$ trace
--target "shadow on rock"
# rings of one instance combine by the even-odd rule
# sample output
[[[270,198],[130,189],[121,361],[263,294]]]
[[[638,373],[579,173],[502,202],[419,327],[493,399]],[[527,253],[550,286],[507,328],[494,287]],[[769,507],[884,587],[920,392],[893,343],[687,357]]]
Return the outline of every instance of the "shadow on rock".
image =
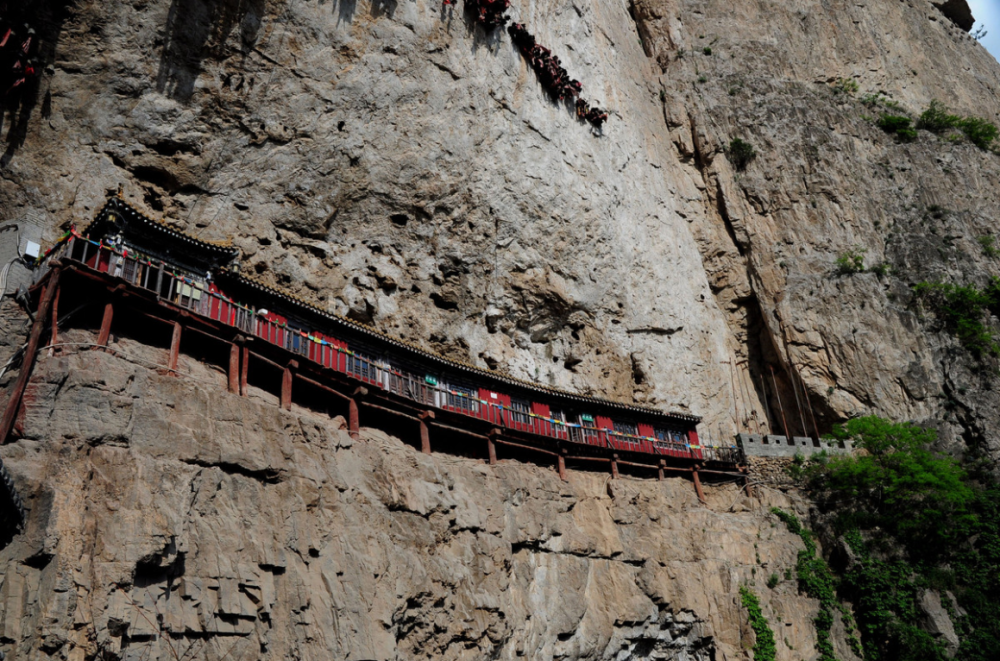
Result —
[[[247,54],[256,44],[263,20],[268,11],[268,0],[173,0],[167,17],[166,35],[155,86],[159,92],[181,102],[187,102],[193,93],[196,80],[203,70],[203,61],[209,57],[222,58],[227,55],[226,46],[234,30],[239,27],[240,51]],[[271,0],[271,12],[275,13],[286,0]]]
[[[391,19],[393,16],[398,4],[398,0],[372,0],[371,11],[371,15],[376,18],[387,16]]]
[[[0,134],[5,136],[6,148],[0,160],[0,169],[5,168],[12,160],[16,152],[25,142],[31,117],[41,101],[43,114],[51,110],[51,100],[48,90],[48,80],[55,62],[57,47],[64,25],[71,12],[71,3],[64,0],[30,0],[23,3],[0,3],[0,18],[14,28],[13,38],[19,43],[28,37],[28,29],[34,30],[29,55],[38,73],[10,91],[6,89],[0,90],[2,102],[2,114],[0,118]]]
[[[351,23],[357,8],[357,0],[335,0],[335,5],[337,9],[338,17],[338,24],[343,23]]]

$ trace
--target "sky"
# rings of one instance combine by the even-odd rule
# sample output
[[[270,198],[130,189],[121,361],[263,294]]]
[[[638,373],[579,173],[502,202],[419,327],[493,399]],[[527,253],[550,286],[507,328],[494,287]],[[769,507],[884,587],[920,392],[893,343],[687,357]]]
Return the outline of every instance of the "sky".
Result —
[[[1000,0],[967,0],[977,21],[973,31],[984,25],[989,34],[981,42],[996,59],[1000,61]]]

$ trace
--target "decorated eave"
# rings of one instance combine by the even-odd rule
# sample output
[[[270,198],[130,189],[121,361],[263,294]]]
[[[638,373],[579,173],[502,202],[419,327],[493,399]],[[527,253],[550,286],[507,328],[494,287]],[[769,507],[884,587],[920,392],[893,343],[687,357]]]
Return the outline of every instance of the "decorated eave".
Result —
[[[136,223],[141,227],[166,236],[180,245],[184,245],[214,254],[227,260],[231,261],[238,257],[240,251],[229,242],[211,242],[196,238],[172,227],[162,221],[155,220],[138,210],[120,197],[111,197],[97,215],[94,221],[82,232],[86,235],[93,226],[109,221],[114,214],[126,224]]]
[[[665,412],[655,409],[578,394],[556,388],[522,380],[501,372],[486,369],[444,357],[402,340],[385,334],[371,327],[339,315],[332,314],[295,295],[230,270],[223,270],[217,276],[227,277],[287,303],[294,307],[303,308],[314,314],[355,332],[402,349],[406,352],[438,364],[520,388],[542,393],[564,400],[600,407],[628,411],[639,415],[656,418],[669,418],[695,423],[701,422],[700,417],[678,412]]]

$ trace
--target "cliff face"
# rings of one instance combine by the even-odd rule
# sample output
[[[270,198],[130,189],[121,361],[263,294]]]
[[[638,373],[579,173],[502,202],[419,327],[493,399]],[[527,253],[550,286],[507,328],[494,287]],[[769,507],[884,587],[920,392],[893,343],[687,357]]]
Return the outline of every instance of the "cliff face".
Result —
[[[1000,453],[1000,408],[991,377],[914,306],[909,285],[924,279],[981,283],[1000,268],[977,241],[995,232],[1000,173],[998,156],[922,133],[916,143],[900,144],[874,126],[860,96],[881,91],[914,113],[936,98],[960,112],[999,121],[1000,66],[929,0],[887,1],[524,0],[513,11],[613,115],[599,136],[546,95],[505,33],[486,34],[461,10],[426,0],[151,0],[131,3],[37,0],[16,9],[37,28],[46,74],[7,106],[0,208],[5,219],[36,212],[49,220],[50,234],[89,218],[121,182],[127,198],[205,239],[234,238],[253,273],[338,311],[445,354],[555,385],[705,416],[701,435],[723,440],[740,427],[782,429],[777,393],[793,432],[820,427],[862,410],[936,423],[957,452],[969,445]],[[799,543],[762,516],[770,500],[743,502],[733,487],[710,489],[711,509],[696,508],[687,482],[606,484],[605,476],[575,473],[566,485],[545,469],[511,465],[492,470],[465,459],[416,456],[397,440],[373,433],[354,445],[327,419],[302,410],[293,415],[217,393],[212,372],[194,373],[200,381],[162,379],[121,359],[92,353],[45,359],[38,369],[23,438],[0,452],[32,507],[28,534],[3,550],[0,647],[24,658],[124,655],[218,659],[274,653],[274,658],[618,658],[740,658],[751,641],[734,594],[737,584],[790,567]],[[763,599],[779,639],[779,659],[813,658],[812,604],[784,583]],[[857,245],[893,273],[834,276],[834,258]],[[759,157],[739,173],[723,151],[735,136],[754,144]],[[858,94],[834,93],[837,79],[856,79]],[[156,363],[141,347],[120,345],[125,355]],[[2,334],[0,364],[17,336]]]
[[[729,312],[729,328],[753,364],[780,364],[803,381],[820,426],[862,411],[935,423],[960,452],[959,437],[995,456],[997,452],[995,379],[972,362],[955,340],[920,315],[909,286],[923,280],[981,284],[999,271],[995,257],[985,254],[978,239],[995,233],[1000,162],[997,155],[921,132],[916,143],[901,144],[877,128],[872,120],[884,111],[918,114],[935,98],[962,115],[981,116],[996,124],[1000,115],[1000,67],[987,52],[928,3],[740,3],[692,3],[643,0],[635,3],[645,44],[664,72],[665,116],[678,152],[704,184],[704,214],[692,224],[719,307]],[[890,274],[836,275],[834,258],[855,248],[867,249],[866,266],[886,265]],[[735,173],[721,151],[734,136],[755,144],[759,155],[745,173]],[[884,94],[900,105],[898,109],[865,106],[860,99],[867,94]],[[802,429],[791,391],[782,393],[792,429]],[[840,80],[855,80],[858,92],[838,92],[834,86]]]
[[[770,489],[751,502],[737,485],[707,486],[708,508],[699,504],[689,480],[611,480],[605,474],[573,472],[564,483],[553,469],[512,462],[491,467],[470,459],[423,454],[395,439],[369,429],[353,443],[341,419],[301,408],[287,414],[262,390],[243,398],[225,393],[225,375],[183,356],[178,377],[156,375],[150,368],[163,362],[164,352],[118,338],[111,354],[86,351],[42,359],[27,394],[22,439],[3,448],[3,458],[30,497],[32,509],[28,530],[0,553],[0,644],[10,659],[123,659],[220,658],[331,659],[671,659],[697,661],[741,659],[754,642],[737,595],[738,585],[756,583],[779,641],[779,660],[799,659],[814,648],[816,602],[799,596],[793,580],[766,589],[766,577],[793,568],[801,541],[766,514],[768,505],[796,506]],[[70,332],[63,342],[91,342],[90,334]]]
[[[47,73],[8,112],[6,170],[0,205],[9,218],[30,210],[47,214],[53,229],[88,218],[120,181],[128,197],[205,238],[235,237],[254,272],[330,307],[450,355],[578,390],[704,415],[710,438],[727,438],[738,427],[782,429],[770,369],[794,434],[812,426],[803,385],[819,427],[862,409],[918,419],[944,418],[946,405],[962,414],[945,428],[994,447],[993,400],[948,339],[917,319],[908,307],[908,283],[924,277],[981,278],[998,270],[975,241],[991,231],[997,187],[997,156],[923,135],[916,144],[898,145],[863,116],[876,113],[829,87],[838,78],[857,80],[861,93],[882,91],[917,113],[934,97],[961,112],[997,119],[1000,66],[950,19],[959,3],[832,2],[744,3],[667,1],[518,3],[513,11],[585,86],[585,96],[613,111],[601,137],[548,97],[504,32],[486,34],[460,9],[422,0],[316,3],[166,0],[135,4],[33,2],[23,11],[37,23]],[[855,245],[896,267],[895,278],[832,278],[834,258]],[[756,145],[759,156],[745,174],[736,172],[721,150],[737,135]],[[923,222],[927,207],[950,210],[945,221]]]

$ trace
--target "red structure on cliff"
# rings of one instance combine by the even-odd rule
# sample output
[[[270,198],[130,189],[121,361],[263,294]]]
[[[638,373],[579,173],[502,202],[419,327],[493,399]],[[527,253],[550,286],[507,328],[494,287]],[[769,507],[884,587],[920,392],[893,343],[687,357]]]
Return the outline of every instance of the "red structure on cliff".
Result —
[[[86,301],[92,308],[97,347],[107,347],[113,329],[134,336],[161,336],[167,351],[166,371],[176,374],[182,338],[194,337],[198,359],[219,364],[227,371],[230,392],[245,396],[252,385],[274,393],[280,406],[290,411],[293,403],[325,410],[343,408],[350,432],[356,438],[366,408],[380,422],[419,428],[422,451],[430,453],[433,429],[436,447],[497,462],[498,448],[517,457],[547,455],[565,478],[567,465],[603,463],[616,477],[621,469],[659,475],[672,471],[690,474],[701,495],[699,474],[721,474],[742,477],[742,452],[736,447],[714,448],[701,445],[696,428],[699,418],[579,395],[444,358],[359,323],[327,312],[294,296],[239,273],[236,248],[198,240],[148,217],[118,197],[111,199],[84,232],[71,231],[41,259],[34,293],[39,304],[24,367],[0,427],[0,441],[8,437],[42,332],[51,332],[50,345],[58,345],[59,300]]]

